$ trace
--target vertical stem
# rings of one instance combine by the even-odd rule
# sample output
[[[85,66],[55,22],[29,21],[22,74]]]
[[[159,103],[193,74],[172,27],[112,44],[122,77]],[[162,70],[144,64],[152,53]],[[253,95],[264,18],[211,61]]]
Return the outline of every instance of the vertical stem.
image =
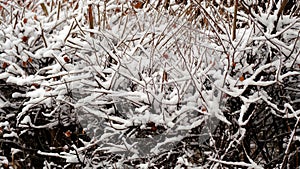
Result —
[[[102,16],[103,20],[103,29],[105,29],[106,25],[105,27],[106,21],[106,10],[107,0],[104,1],[104,5],[103,18]]]
[[[89,24],[89,28],[92,29],[94,28],[93,19],[92,8],[92,4],[89,4],[88,6],[88,10]],[[93,34],[91,31],[90,35],[93,36]]]
[[[51,2],[50,11],[51,13],[55,5],[54,1],[52,0]]]
[[[45,47],[46,49],[48,47],[46,39],[44,35],[44,31],[42,27],[42,24],[40,22],[41,32],[42,32],[41,36],[43,40]]]
[[[276,21],[274,23],[274,27],[271,33],[271,34],[275,34],[276,32],[276,30],[280,16],[282,15],[286,6],[288,2],[288,0],[283,0],[278,11]]]
[[[13,6],[11,4],[10,13],[10,22],[8,23],[12,24],[13,20]],[[4,16],[4,18],[5,18],[5,17]]]
[[[45,15],[48,16],[49,15],[46,5],[43,3],[40,4]]]
[[[60,15],[61,3],[59,0],[58,2],[57,15],[57,20],[59,20]]]
[[[18,22],[19,11],[18,10],[15,16],[15,20],[14,27],[12,28],[16,29],[16,26]]]
[[[237,25],[236,27],[237,17],[238,4],[238,0],[235,0],[234,7],[234,17],[233,15],[234,19],[233,17],[232,33],[232,40],[235,40],[236,36],[236,29]]]
[[[102,28],[101,27],[101,17],[100,10],[100,6],[98,3],[97,5],[98,19],[98,29]]]

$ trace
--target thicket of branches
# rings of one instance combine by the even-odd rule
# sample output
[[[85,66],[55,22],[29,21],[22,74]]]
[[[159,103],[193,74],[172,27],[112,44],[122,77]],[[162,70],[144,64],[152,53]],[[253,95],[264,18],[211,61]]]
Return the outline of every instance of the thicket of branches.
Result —
[[[299,167],[299,162],[300,79],[300,4],[296,0],[258,1],[245,0],[239,1],[206,1],[202,0],[164,1],[75,1],[55,0],[33,1],[0,1],[0,114],[0,163],[3,168],[178,168],[294,168]]]

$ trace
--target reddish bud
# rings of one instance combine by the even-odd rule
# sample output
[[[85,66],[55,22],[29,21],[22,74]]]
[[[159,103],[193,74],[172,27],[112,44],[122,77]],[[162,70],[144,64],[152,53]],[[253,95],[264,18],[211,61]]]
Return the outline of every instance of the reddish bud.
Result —
[[[32,63],[32,58],[30,56],[28,59],[29,64],[30,63]]]
[[[70,61],[69,57],[66,56],[63,58],[66,63],[69,63]]]
[[[234,62],[232,62],[232,67],[235,68],[236,67],[236,63]]]
[[[68,131],[67,131],[64,133],[66,137],[70,137],[72,133],[69,129]]]
[[[34,88],[39,88],[41,86],[37,83],[32,83],[32,86],[36,87]]]
[[[164,53],[163,56],[166,60],[167,59],[169,58],[169,55],[166,53]]]
[[[143,6],[143,2],[139,1],[137,1],[131,4],[134,8],[139,9],[141,9]]]
[[[27,18],[24,18],[23,21],[24,24],[26,24],[28,20]]]
[[[8,63],[7,62],[3,62],[2,67],[4,70],[7,66],[8,68]]]
[[[22,39],[23,42],[27,42],[28,38],[27,36],[23,36]]]
[[[245,79],[245,77],[243,75],[239,77],[240,82],[241,81],[244,81]]]
[[[156,126],[152,126],[151,129],[152,131],[156,131],[157,129],[157,127]]]
[[[117,13],[121,12],[121,9],[120,8],[116,8],[115,11]]]
[[[23,61],[22,64],[23,67],[27,67],[27,62]]]

